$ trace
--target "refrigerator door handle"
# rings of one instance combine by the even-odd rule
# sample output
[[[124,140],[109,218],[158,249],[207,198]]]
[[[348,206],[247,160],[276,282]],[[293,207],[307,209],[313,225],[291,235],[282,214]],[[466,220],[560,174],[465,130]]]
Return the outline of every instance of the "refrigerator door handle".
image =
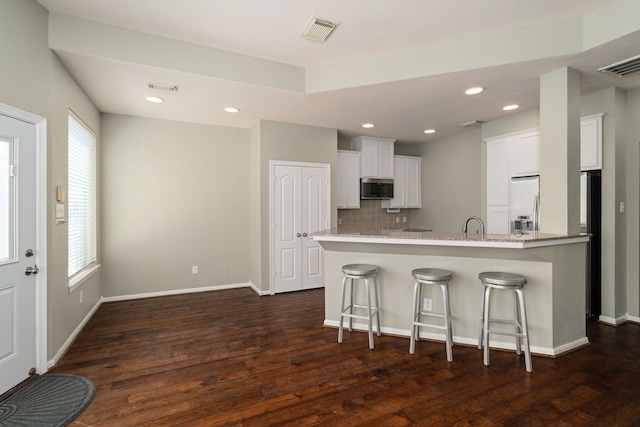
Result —
[[[540,213],[540,200],[539,195],[535,195],[537,196],[534,196],[533,219],[534,220],[533,229],[535,231],[539,231]]]

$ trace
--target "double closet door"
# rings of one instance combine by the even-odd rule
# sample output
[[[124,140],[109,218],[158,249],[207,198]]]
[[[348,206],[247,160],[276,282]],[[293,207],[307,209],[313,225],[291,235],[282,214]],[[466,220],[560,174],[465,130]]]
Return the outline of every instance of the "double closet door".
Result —
[[[273,293],[280,293],[322,287],[324,286],[324,253],[320,245],[310,236],[314,233],[329,228],[330,220],[330,188],[329,181],[330,171],[328,165],[283,163],[272,164],[273,184],[272,200],[273,200],[272,222],[273,252],[272,275]]]

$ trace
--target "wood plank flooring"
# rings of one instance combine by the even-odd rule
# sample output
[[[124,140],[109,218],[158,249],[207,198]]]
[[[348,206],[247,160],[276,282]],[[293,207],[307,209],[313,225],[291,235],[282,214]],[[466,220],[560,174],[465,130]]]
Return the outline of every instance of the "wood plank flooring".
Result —
[[[337,330],[321,326],[324,318],[324,291],[315,290],[261,297],[246,288],[103,304],[61,361],[49,372],[79,374],[90,378],[97,387],[95,399],[71,426],[263,426],[350,425],[391,426],[419,425],[438,426],[640,426],[640,325],[628,324],[615,328],[588,321],[589,346],[558,358],[533,357],[533,374],[525,373],[524,359],[511,352],[491,351],[491,367],[482,366],[482,352],[473,347],[454,346],[454,362],[446,363],[444,343],[420,341],[413,356],[408,353],[408,338],[388,336],[376,337],[375,350],[368,350],[366,333],[345,331],[344,344],[337,344]]]

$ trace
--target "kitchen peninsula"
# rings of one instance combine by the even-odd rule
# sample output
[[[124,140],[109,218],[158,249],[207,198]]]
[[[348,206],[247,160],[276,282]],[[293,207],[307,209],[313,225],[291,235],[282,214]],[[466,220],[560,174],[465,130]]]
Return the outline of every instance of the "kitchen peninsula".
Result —
[[[472,345],[477,343],[483,288],[478,279],[478,273],[485,271],[500,271],[517,273],[526,277],[528,282],[524,289],[532,353],[542,355],[555,356],[587,344],[585,313],[585,266],[588,235],[565,236],[536,233],[519,236],[504,234],[487,235],[456,233],[418,232],[386,229],[360,230],[340,227],[315,234],[314,238],[325,248],[325,326],[337,326],[339,321],[342,276],[341,265],[355,263],[376,264],[380,269],[377,277],[382,333],[409,337],[412,320],[413,279],[410,272],[416,268],[442,268],[453,272],[450,290],[454,343]],[[513,317],[509,293],[497,293],[493,296],[492,317],[508,319]],[[514,339],[496,335],[491,341],[491,347],[515,349]],[[440,294],[429,289],[424,296],[432,299],[434,312],[442,312]],[[445,341],[442,334],[425,331],[420,337]],[[355,329],[367,329],[365,324],[354,324]]]

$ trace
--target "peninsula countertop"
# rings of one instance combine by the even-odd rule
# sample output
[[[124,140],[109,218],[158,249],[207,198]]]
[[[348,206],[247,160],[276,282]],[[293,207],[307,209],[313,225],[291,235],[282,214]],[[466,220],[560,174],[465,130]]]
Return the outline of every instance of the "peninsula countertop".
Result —
[[[371,229],[347,227],[339,227],[312,234],[314,239],[321,242],[370,243],[375,243],[399,245],[444,246],[498,248],[508,248],[521,249],[560,245],[584,242],[589,242],[589,234],[562,235],[541,233],[537,232],[519,235],[513,234],[486,234],[482,235],[475,233],[419,231],[407,231],[400,229],[389,229],[385,228]]]

